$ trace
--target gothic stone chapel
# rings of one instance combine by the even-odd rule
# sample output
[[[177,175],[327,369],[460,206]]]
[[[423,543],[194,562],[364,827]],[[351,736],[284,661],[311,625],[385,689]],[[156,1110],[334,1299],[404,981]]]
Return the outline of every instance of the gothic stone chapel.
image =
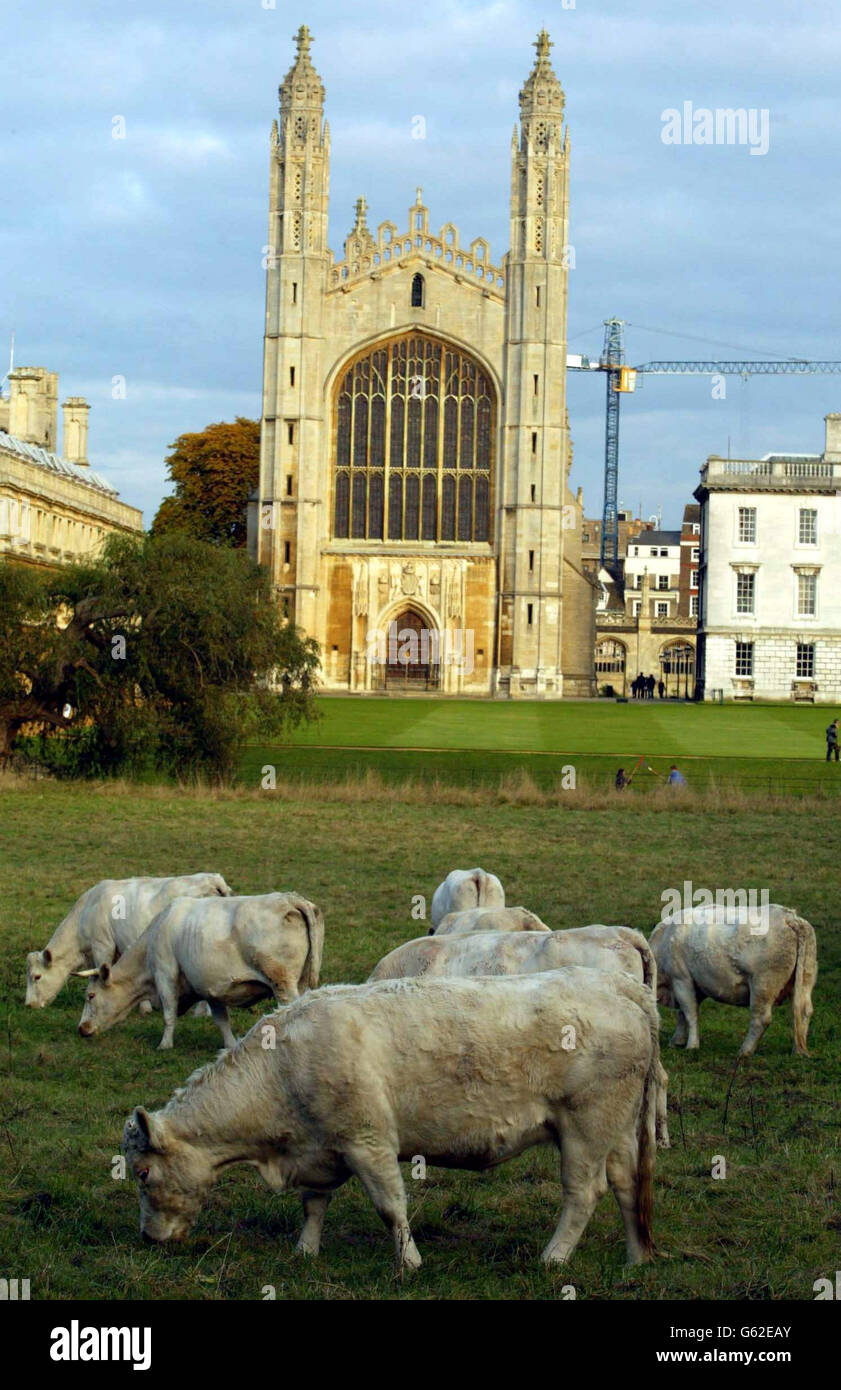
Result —
[[[567,300],[569,134],[563,130],[564,94],[551,66],[549,35],[540,32],[535,64],[520,93],[520,122],[511,143],[510,251],[495,265],[482,237],[464,247],[452,222],[432,232],[419,188],[404,231],[391,221],[369,231],[363,197],[339,262],[327,245],[330,136],[323,114],[325,88],[311,61],[309,31],[298,30],[296,60],[280,88],[280,115],[271,134],[270,209],[260,483],[249,507],[249,547],[268,569],[283,611],[321,644],[324,685],[335,691],[430,689],[453,694],[561,697],[593,694],[594,590],[581,565],[581,497],[569,489],[571,450],[565,395]],[[404,642],[385,641],[388,634],[435,634],[433,644]]]

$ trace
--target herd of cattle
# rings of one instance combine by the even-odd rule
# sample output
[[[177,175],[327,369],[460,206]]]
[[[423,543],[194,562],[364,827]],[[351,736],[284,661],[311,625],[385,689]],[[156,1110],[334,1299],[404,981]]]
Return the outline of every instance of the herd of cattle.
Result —
[[[219,874],[103,881],[82,895],[44,948],[28,955],[26,1005],[45,1007],[73,974],[89,978],[79,1032],[87,1038],[124,1020],[134,1007],[164,1014],[163,1048],[172,1048],[176,1017],[195,1004],[210,1011],[226,1047],[214,1062],[194,1073],[163,1109],[150,1113],[138,1106],[124,1128],[123,1145],[139,1187],[141,1233],[155,1242],[185,1237],[219,1171],[237,1161],[253,1164],[273,1189],[299,1191],[305,1216],[298,1251],[316,1254],[331,1194],[355,1174],[393,1236],[398,1269],[416,1268],[421,1262],[409,1228],[400,1160],[476,1170],[491,1168],[533,1146],[551,1142],[561,1151],[562,1212],[543,1261],[560,1262],[570,1257],[600,1197],[611,1188],[622,1213],[628,1261],[634,1264],[650,1255],[655,1147],[667,1147],[667,1076],[660,1063],[658,1002],[678,1010],[673,1045],[698,1048],[698,1005],[706,998],[750,1007],[750,1026],[738,1055],[752,1054],[777,1004],[792,999],[795,1050],[805,1054],[817,963],[815,930],[793,910],[773,904],[759,933],[739,912],[683,911],[658,924],[649,939],[625,926],[593,925],[554,931],[523,907],[507,907],[500,879],[479,869],[451,872],[433,895],[429,935],[406,942],[380,960],[365,984],[318,987],[324,940],[324,915],[312,902],[292,892],[237,897]],[[280,1005],[236,1043],[227,1010],[266,998]]]

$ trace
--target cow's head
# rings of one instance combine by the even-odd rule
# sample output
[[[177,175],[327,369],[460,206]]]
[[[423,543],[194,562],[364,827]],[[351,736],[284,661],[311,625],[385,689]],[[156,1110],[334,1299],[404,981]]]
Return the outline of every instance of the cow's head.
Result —
[[[197,1147],[174,1138],[168,1131],[165,1118],[160,1112],[150,1114],[142,1107],[137,1107],[125,1124],[122,1147],[138,1185],[140,1208],[140,1231],[145,1238],[157,1242],[185,1240],[194,1222],[204,1197],[214,1181],[213,1164]]]
[[[211,880],[217,895],[227,897],[235,895],[233,889],[229,886],[224,878],[220,875],[211,875]]]
[[[62,986],[65,978],[54,964],[50,949],[46,948],[42,951],[30,952],[27,957],[27,972],[25,1004],[29,1007],[44,1007],[54,999]]]
[[[104,1031],[119,1022],[129,1014],[135,1001],[129,992],[114,984],[112,969],[108,964],[102,964],[98,971],[91,972],[86,992],[84,1008],[78,1027],[79,1035],[89,1037],[100,1031]]]

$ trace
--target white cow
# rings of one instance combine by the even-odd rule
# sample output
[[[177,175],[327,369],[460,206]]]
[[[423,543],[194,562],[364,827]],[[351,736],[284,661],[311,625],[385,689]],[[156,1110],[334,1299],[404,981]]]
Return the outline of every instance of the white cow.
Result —
[[[437,936],[492,931],[515,932],[549,932],[550,928],[535,914],[522,907],[500,908],[483,907],[447,914],[437,927],[430,927],[428,934]]]
[[[548,1263],[562,1263],[572,1254],[601,1196],[611,1187],[622,1213],[628,1261],[635,1264],[652,1253],[655,1094],[657,1089],[659,1019],[653,994],[629,976],[572,968],[544,975],[493,980],[398,980],[323,988],[262,1019],[234,1048],[192,1076],[163,1109],[151,1114],[138,1107],[125,1125],[123,1145],[139,1187],[141,1232],[154,1241],[184,1239],[216,1177],[235,1161],[253,1164],[273,1189],[300,1191],[305,1217],[298,1251],[317,1255],[325,1216],[333,1191],[356,1174],[393,1238],[398,1270],[416,1268],[421,1262],[408,1225],[405,1189],[399,1163],[423,1154],[428,1164],[483,1171],[537,1144],[553,1143],[561,1151],[562,1214],[542,1257]],[[264,1048],[262,1031],[269,1022],[278,1030],[275,1049]],[[561,1037],[574,1037],[574,1047],[560,1046]]]
[[[758,911],[755,919],[740,909],[698,907],[674,912],[672,920],[659,922],[649,940],[658,962],[658,1002],[678,1010],[677,1025],[670,1044],[691,1049],[699,1048],[698,1007],[705,998],[750,1008],[750,1027],[737,1055],[750,1056],[770,1023],[774,1006],[791,997],[795,1052],[806,1054],[809,1022],[813,1012],[811,995],[817,976],[817,955],[814,928],[793,910],[774,903]]]
[[[656,960],[642,933],[626,927],[595,924],[579,928],[550,932],[479,932],[417,938],[401,945],[384,957],[371,972],[370,981],[411,977],[435,978],[492,977],[540,973],[574,965],[613,973],[626,972],[655,992],[657,983]],[[667,1116],[667,1073],[660,1067],[657,1116],[657,1139],[661,1147],[669,1147]]]
[[[478,868],[471,870],[452,870],[434,892],[430,913],[431,926],[435,929],[446,915],[481,906],[505,907],[505,893],[499,878]]]
[[[325,929],[322,913],[311,902],[293,893],[278,892],[261,896],[233,897],[226,900],[176,900],[155,919],[141,939],[111,968],[105,963],[89,988],[78,1032],[87,1038],[122,1021],[142,999],[161,1007],[166,1027],[159,1048],[172,1048],[176,1017],[197,1000],[206,1000],[227,1048],[235,1044],[227,1008],[243,1007],[270,996],[282,1004],[296,998],[301,991],[318,987]]]
[[[131,947],[159,912],[176,897],[229,897],[233,892],[221,875],[208,873],[169,877],[138,877],[120,880],[104,880],[82,894],[54,932],[46,948],[27,955],[27,983],[25,1003],[30,1007],[44,1007],[54,999],[71,974],[95,973],[104,964],[110,965]]]

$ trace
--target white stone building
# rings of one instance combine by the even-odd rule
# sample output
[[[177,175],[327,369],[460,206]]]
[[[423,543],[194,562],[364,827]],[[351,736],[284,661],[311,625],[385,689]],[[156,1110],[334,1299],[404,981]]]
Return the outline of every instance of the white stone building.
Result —
[[[649,616],[660,621],[677,616],[680,599],[681,532],[668,530],[651,530],[642,533],[629,542],[625,565],[625,591],[626,611],[629,616],[639,616],[642,608],[643,577],[647,572],[649,579]]]
[[[69,397],[63,404],[62,450],[58,454],[58,376],[42,367],[20,367],[9,374],[10,397],[0,399],[0,559],[49,569],[94,554],[110,532],[143,533],[142,512],[121,501],[118,493],[100,473],[91,469],[87,456],[88,404],[80,397]]]
[[[706,460],[695,496],[701,504],[700,616],[698,638],[698,695],[706,699],[724,699],[805,700],[835,704],[841,702],[841,413],[826,416],[826,445],[823,455],[770,455],[760,460],[727,460],[714,456]]]

